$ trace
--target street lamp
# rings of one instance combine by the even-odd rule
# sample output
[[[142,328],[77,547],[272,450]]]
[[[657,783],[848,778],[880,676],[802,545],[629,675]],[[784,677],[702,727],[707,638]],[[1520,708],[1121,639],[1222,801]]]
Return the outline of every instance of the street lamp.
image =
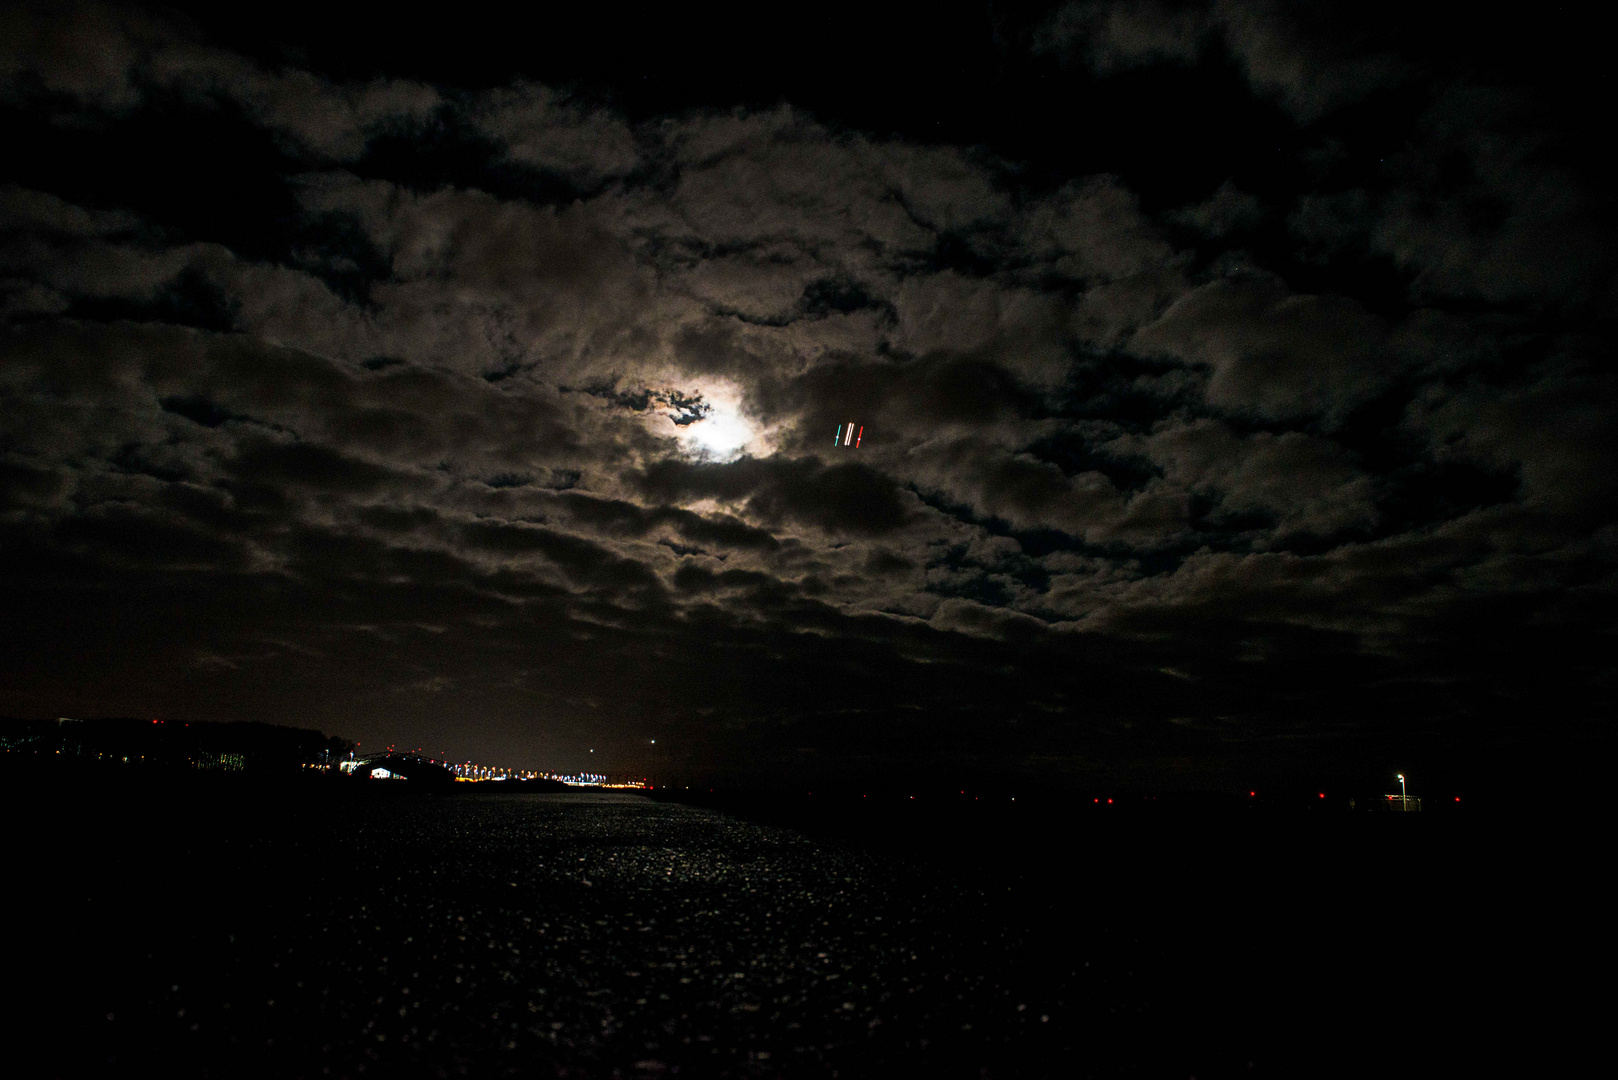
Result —
[[[1403,774],[1396,774],[1397,778],[1401,784],[1401,805],[1402,809],[1408,809],[1408,802],[1406,790],[1406,781]]]

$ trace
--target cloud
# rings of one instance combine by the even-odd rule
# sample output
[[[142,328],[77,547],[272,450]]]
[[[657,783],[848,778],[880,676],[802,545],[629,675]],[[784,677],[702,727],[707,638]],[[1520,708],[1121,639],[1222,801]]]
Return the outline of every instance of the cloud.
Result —
[[[0,185],[0,231],[40,233],[83,238],[106,235],[132,229],[139,223],[134,216],[124,211],[98,211],[76,206],[50,193],[32,190],[13,183]]]
[[[1205,236],[1214,239],[1223,237],[1230,233],[1253,227],[1264,217],[1262,207],[1257,197],[1238,190],[1228,178],[1205,202],[1173,214],[1173,220],[1196,230]]]
[[[1039,43],[1046,50],[1076,50],[1091,67],[1104,74],[1152,62],[1190,63],[1199,55],[1211,30],[1209,12],[1201,6],[1177,6],[1161,3],[1112,4],[1086,2],[1065,4],[1054,14]]]
[[[756,731],[761,762],[784,731],[813,746],[867,705],[874,744],[919,710],[963,753],[997,732],[1038,730],[1065,754],[1174,717],[1175,738],[1262,740],[1350,703],[1426,716],[1411,686],[1441,679],[1459,701],[1490,709],[1518,654],[1601,639],[1599,607],[1612,592],[1613,388],[1605,375],[1611,284],[1605,209],[1523,94],[1426,83],[1397,118],[1375,96],[1401,74],[1357,29],[1330,43],[1331,16],[1264,7],[1119,5],[1065,7],[1049,41],[1086,70],[1050,72],[1050,101],[1093,90],[1093,72],[1210,85],[1222,54],[1329,154],[1163,181],[1099,154],[1054,119],[1048,132],[1075,145],[1022,161],[997,129],[967,147],[922,129],[861,130],[856,111],[632,98],[518,78],[471,90],[378,73],[358,81],[245,58],[170,20],[102,7],[8,9],[4,103],[74,150],[72,175],[41,168],[0,189],[0,510],[12,667],[43,686],[79,687],[66,655],[96,657],[127,699],[185,701],[201,678],[276,715],[440,720],[397,686],[440,686],[486,734],[593,725],[585,713],[665,719],[730,754]],[[198,118],[273,152],[240,158],[263,214],[194,215],[175,195],[195,163],[177,158],[154,184],[118,183],[132,130],[185,134]],[[1399,150],[1370,146],[1352,102],[1399,128]],[[723,423],[738,440],[722,460],[696,436]],[[859,448],[828,443],[850,420],[865,429]]]
[[[1047,628],[1040,620],[1000,607],[991,607],[962,598],[951,598],[943,601],[929,621],[934,627],[951,631],[1004,639],[1013,639],[1041,633]]]
[[[9,95],[18,95],[22,78],[33,77],[46,91],[72,95],[108,108],[128,107],[140,99],[132,80],[133,69],[145,48],[164,34],[148,17],[131,9],[95,3],[64,4],[10,4],[0,16],[0,79]]]
[[[1618,462],[1613,449],[1618,431],[1618,383],[1604,374],[1575,366],[1570,370],[1552,369],[1530,384],[1514,388],[1475,385],[1448,396],[1432,388],[1413,404],[1406,423],[1428,441],[1431,452],[1441,460],[1465,459],[1508,470],[1519,478],[1521,494],[1526,504],[1593,521],[1604,520],[1618,490]]]
[[[1237,62],[1254,90],[1281,103],[1295,118],[1307,123],[1409,75],[1409,65],[1393,54],[1371,48],[1365,34],[1346,31],[1340,20],[1329,24],[1330,12],[1312,19],[1310,10],[1276,3],[1239,3],[1234,0],[1215,0],[1209,3],[1174,4],[1153,0],[1083,0],[1065,5],[1054,14],[1039,38],[1040,49],[1078,58],[1099,74],[1106,75],[1149,64],[1193,64],[1219,45]]]
[[[892,478],[861,463],[824,464],[816,459],[787,460],[746,458],[729,464],[710,464],[665,460],[652,465],[636,482],[649,495],[668,501],[698,501],[709,499],[744,507],[749,514],[771,523],[791,522],[814,526],[830,532],[877,535],[903,528],[913,512],[912,504]]]
[[[1407,182],[1384,196],[1370,225],[1369,247],[1413,271],[1412,290],[1423,297],[1476,297],[1491,302],[1605,303],[1609,310],[1615,271],[1612,217],[1585,180],[1559,161],[1555,138],[1535,130],[1529,102],[1520,93],[1459,81],[1445,89],[1420,120],[1421,139],[1392,160]]]
[[[336,161],[357,158],[371,137],[391,127],[417,127],[442,104],[435,88],[405,80],[378,79],[366,84],[336,84],[303,70],[268,71],[240,55],[205,44],[188,24],[123,6],[77,2],[65,5],[21,4],[8,6],[0,39],[0,93],[25,95],[31,80],[48,92],[70,96],[93,108],[126,112],[140,106],[152,86],[202,99],[229,101],[284,137],[294,151]]]
[[[1177,299],[1157,321],[1139,330],[1130,341],[1131,349],[1148,354],[1166,354],[1211,369],[1205,397],[1210,404],[1228,412],[1278,419],[1312,416],[1334,417],[1381,391],[1397,374],[1398,360],[1386,346],[1387,331],[1379,319],[1350,297],[1288,294],[1276,281],[1260,280],[1215,280]]]
[[[1167,261],[1173,253],[1139,209],[1137,197],[1112,176],[1100,176],[1069,185],[1029,207],[1020,228],[1024,249],[1036,258],[1049,261],[1056,271],[1079,280],[1104,282],[1136,274]]]
[[[1166,480],[1187,491],[1218,497],[1222,511],[1235,517],[1256,513],[1275,518],[1274,540],[1282,541],[1301,532],[1327,536],[1345,529],[1368,528],[1377,522],[1375,479],[1357,469],[1350,454],[1337,444],[1293,430],[1276,435],[1264,431],[1241,437],[1220,421],[1204,419],[1189,423],[1161,422],[1148,437],[1126,438],[1112,445],[1117,452],[1137,452],[1163,470]]]
[[[621,177],[633,171],[639,163],[634,133],[628,123],[605,107],[591,107],[543,85],[522,81],[506,87],[495,88],[473,100],[472,120],[476,130],[502,143],[509,159],[545,172],[559,174],[582,189],[595,188],[610,178]]]

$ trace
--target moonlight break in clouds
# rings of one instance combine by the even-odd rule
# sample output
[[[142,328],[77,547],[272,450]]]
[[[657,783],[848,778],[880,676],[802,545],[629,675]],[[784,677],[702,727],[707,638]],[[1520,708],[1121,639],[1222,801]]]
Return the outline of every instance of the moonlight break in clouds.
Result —
[[[89,4],[9,4],[0,10],[0,99],[10,144],[0,190],[0,522],[5,714],[269,720],[522,767],[762,780],[920,773],[1203,787],[1422,768],[1455,774],[1581,745],[1612,706],[1615,513],[1613,180],[1594,144],[1610,87],[1575,20],[1557,41],[1425,34],[1357,6],[1079,3],[1041,8],[964,7],[875,20],[852,8],[765,26],[597,23],[582,17],[521,32],[469,13],[461,26],[315,37],[295,9],[261,17]]]

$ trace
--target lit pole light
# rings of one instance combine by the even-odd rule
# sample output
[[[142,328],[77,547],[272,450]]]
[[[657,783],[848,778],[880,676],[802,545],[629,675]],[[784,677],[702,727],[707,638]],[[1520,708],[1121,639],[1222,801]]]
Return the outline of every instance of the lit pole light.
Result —
[[[1406,777],[1402,774],[1395,774],[1401,785],[1401,807],[1408,810],[1408,800],[1406,788]]]

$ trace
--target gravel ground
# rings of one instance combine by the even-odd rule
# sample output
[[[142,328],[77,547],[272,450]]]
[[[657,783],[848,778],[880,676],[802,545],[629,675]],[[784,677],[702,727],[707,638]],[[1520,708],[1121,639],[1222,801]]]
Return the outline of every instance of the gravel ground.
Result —
[[[1366,950],[1394,945],[1431,970],[1461,958],[1460,940],[1398,932],[1400,921],[1333,880],[1329,860],[1294,856],[1290,874],[1239,884],[1259,856],[1122,837],[1025,836],[1001,853],[915,858],[623,793],[373,798],[277,796],[258,799],[83,801],[39,815],[15,863],[32,870],[11,926],[51,942],[38,997],[14,1018],[22,1035],[50,1024],[56,1074],[129,1074],[157,1065],[167,1075],[693,1077],[1216,1075],[1324,1075],[1418,1030],[1438,1036],[1434,1012],[1380,991],[1394,978]],[[1482,1037],[1451,1024],[1445,1038]]]

